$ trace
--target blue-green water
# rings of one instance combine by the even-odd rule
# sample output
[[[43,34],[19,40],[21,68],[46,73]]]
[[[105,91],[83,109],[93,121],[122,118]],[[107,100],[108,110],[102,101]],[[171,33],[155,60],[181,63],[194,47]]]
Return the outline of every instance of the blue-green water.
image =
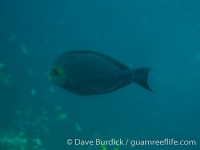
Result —
[[[11,139],[24,138],[29,140],[29,150],[33,143],[47,150],[91,150],[100,149],[100,146],[83,146],[67,145],[67,139],[75,139],[94,140],[99,137],[104,140],[114,138],[128,140],[163,140],[167,138],[177,140],[196,140],[196,146],[133,146],[129,145],[119,146],[119,150],[142,149],[157,150],[198,150],[200,142],[200,63],[200,1],[196,0],[118,0],[114,1],[108,0],[99,1],[93,0],[82,1],[78,0],[44,1],[11,1],[1,0],[0,5],[0,90],[0,140],[6,137]],[[143,67],[148,67],[153,69],[149,75],[148,83],[156,94],[150,92],[133,83],[115,92],[103,95],[89,96],[81,96],[70,93],[50,83],[48,79],[49,70],[56,57],[62,53],[71,50],[92,50],[106,54],[118,60],[132,69]],[[107,146],[107,150],[111,150],[117,146]],[[37,140],[41,141],[42,145],[38,144]],[[10,150],[8,147],[2,150]]]

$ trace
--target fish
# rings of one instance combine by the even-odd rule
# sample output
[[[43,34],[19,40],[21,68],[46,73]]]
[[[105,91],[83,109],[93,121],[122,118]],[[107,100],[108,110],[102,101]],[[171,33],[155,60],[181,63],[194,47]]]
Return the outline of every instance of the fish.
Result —
[[[152,70],[149,68],[140,68],[133,70],[131,70],[126,66],[117,60],[106,55],[98,52],[86,50],[75,50],[73,51],[69,51],[62,54],[57,57],[54,61],[50,70],[49,80],[54,84],[70,92],[80,95],[96,95],[109,93],[117,90],[133,82],[141,86],[149,91],[153,92],[149,86],[147,82],[148,78],[148,73]]]

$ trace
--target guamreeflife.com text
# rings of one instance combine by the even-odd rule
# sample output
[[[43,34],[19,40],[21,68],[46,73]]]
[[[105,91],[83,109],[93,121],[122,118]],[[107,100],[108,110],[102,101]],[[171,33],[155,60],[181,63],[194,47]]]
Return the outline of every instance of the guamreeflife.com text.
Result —
[[[113,138],[108,140],[98,139],[89,140],[76,138],[77,139],[68,139],[67,142],[68,145],[81,145],[85,146],[87,145],[91,146],[96,145],[113,146],[129,146],[133,147],[138,146],[154,146],[152,145],[161,146],[193,146],[197,145],[196,140],[177,140],[173,138],[166,138],[162,140],[142,140],[124,139],[121,138],[117,139],[113,139]]]

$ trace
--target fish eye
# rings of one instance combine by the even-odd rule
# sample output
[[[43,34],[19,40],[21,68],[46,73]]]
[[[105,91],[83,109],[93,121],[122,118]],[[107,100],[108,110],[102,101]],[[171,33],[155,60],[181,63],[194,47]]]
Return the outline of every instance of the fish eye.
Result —
[[[59,75],[59,71],[55,66],[54,68],[53,66],[52,71],[55,75]]]

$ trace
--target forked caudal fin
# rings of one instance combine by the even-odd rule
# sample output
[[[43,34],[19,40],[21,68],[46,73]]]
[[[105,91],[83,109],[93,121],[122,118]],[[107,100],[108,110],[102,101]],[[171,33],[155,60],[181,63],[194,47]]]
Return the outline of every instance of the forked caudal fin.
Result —
[[[131,80],[144,88],[154,93],[149,86],[147,82],[148,77],[148,73],[152,70],[149,68],[140,68],[138,69],[132,70],[128,73],[131,73],[128,75],[131,75]]]

